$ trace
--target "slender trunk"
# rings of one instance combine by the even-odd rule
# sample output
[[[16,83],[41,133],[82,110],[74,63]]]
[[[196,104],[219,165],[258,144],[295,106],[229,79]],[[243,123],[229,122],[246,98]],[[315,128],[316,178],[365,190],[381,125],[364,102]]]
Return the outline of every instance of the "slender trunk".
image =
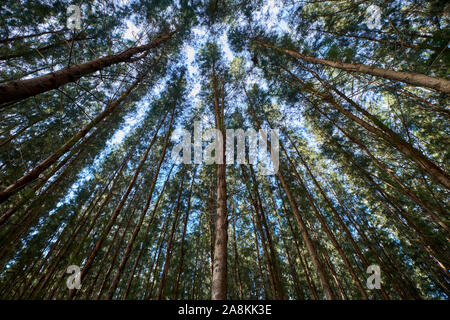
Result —
[[[348,300],[348,298],[346,294],[339,278],[336,272],[334,267],[331,263],[328,257],[322,253],[322,260],[325,261],[326,264],[332,275],[333,281],[334,279],[335,284],[338,289],[342,300]]]
[[[255,242],[257,258],[258,269],[259,271],[261,282],[264,294],[264,299],[268,300],[270,297],[268,293],[268,291],[266,287],[266,283],[262,267],[261,259],[260,254],[260,249],[259,242],[257,234],[257,229],[255,225],[254,218],[253,216],[251,219],[252,220]]]
[[[133,266],[130,272],[130,274],[126,289],[123,295],[123,299],[127,299],[131,286],[137,266],[144,252],[147,248],[147,243],[150,237],[150,229],[153,224],[156,214],[158,208],[166,187],[171,175],[171,173],[175,165],[173,164],[169,172],[162,188],[156,202],[151,214],[150,218],[144,233],[145,236],[140,248],[140,250]],[[138,272],[140,275],[143,263]]]
[[[169,220],[168,218],[173,211],[173,205],[172,205],[169,210],[167,215],[164,220],[165,220],[164,225],[161,236],[161,243],[159,247],[157,255],[156,260],[154,260],[152,272],[153,277],[150,286],[148,296],[149,298],[153,297],[153,292],[156,286],[157,280],[160,273],[161,273],[160,268],[160,259],[162,255],[164,245],[165,237],[168,234]],[[161,266],[162,268],[162,263]],[[146,295],[147,297],[147,292]]]
[[[109,277],[110,276],[116,262],[116,260],[119,255],[121,248],[124,243],[125,237],[131,224],[136,208],[133,208],[133,210],[130,215],[130,216],[127,221],[125,228],[124,228],[119,240],[117,243],[116,249],[113,255],[110,259],[109,262],[109,266],[104,275],[99,289],[98,290],[96,297],[97,300],[101,299]]]
[[[264,251],[265,254],[273,289],[273,294],[276,299],[285,299],[281,276],[278,266],[278,258],[274,249],[272,237],[270,233],[270,229],[267,222],[259,193],[258,184],[252,167],[250,166],[249,170],[253,183],[253,188],[255,199],[250,195],[251,200],[254,205],[257,225],[260,233]],[[248,181],[245,172],[242,167],[242,170],[244,181]]]
[[[317,273],[326,297],[329,301],[335,299],[334,295],[331,289],[328,278],[325,272],[322,264],[319,259],[316,249],[312,241],[302,217],[299,211],[296,201],[291,192],[288,186],[283,174],[280,169],[278,172],[278,177],[285,192],[287,197],[293,213],[297,222],[302,236],[312,260],[314,266]],[[246,91],[244,86],[244,89],[248,99],[248,106],[251,114],[255,123],[257,124],[257,128],[260,129],[261,125],[257,118],[251,102]],[[268,147],[270,148],[270,144],[268,140]]]
[[[86,299],[93,299],[92,294],[94,290],[102,272],[104,269],[106,262],[111,262],[112,260],[110,256],[115,244],[117,243],[117,246],[120,247],[121,240],[119,237],[121,229],[127,228],[132,218],[134,211],[128,217],[124,216],[121,223],[114,233],[113,237],[104,256],[102,260],[95,276],[92,281],[91,285],[85,294]],[[127,233],[125,230],[123,234]]]
[[[296,251],[300,261],[300,263],[305,274],[305,275],[313,300],[319,300],[316,287],[313,280],[308,266],[306,261],[304,261],[303,256],[303,250],[300,250],[300,246],[297,238],[296,233],[289,217],[287,211],[287,210],[283,200],[281,204],[282,206],[282,210],[284,214],[286,220],[293,240],[295,245]],[[280,186],[278,184],[278,188],[280,199],[282,199]]]
[[[233,244],[234,252],[235,268],[236,278],[238,283],[239,289],[239,299],[243,299],[243,285],[241,277],[239,260],[240,258],[238,252],[237,242],[236,231],[236,222],[237,216],[235,212],[234,211],[234,205],[232,205],[233,219]]]
[[[259,190],[258,182],[256,178],[255,173],[252,167],[253,166],[249,166],[250,172],[256,192],[255,197],[256,195],[257,202],[259,206],[259,210],[261,217],[262,226],[264,227],[268,244],[270,251],[270,262],[274,271],[276,290],[277,288],[277,298],[282,300],[286,299],[284,292],[282,276],[279,265],[280,263],[279,258],[277,252],[273,243],[273,239],[271,233],[272,228],[268,225],[265,212],[263,208]]]
[[[212,85],[214,93],[214,98],[216,125],[216,129],[221,131],[223,139],[222,144],[222,159],[219,159],[221,163],[217,163],[217,169],[216,173],[217,179],[217,202],[216,227],[216,233],[214,251],[213,273],[211,291],[211,296],[213,300],[225,300],[227,297],[227,254],[228,232],[227,201],[226,178],[225,145],[226,137],[225,139],[224,117],[223,119],[224,107],[223,101],[224,91],[222,97],[222,107],[219,106],[219,98],[217,90],[217,80],[215,71],[213,65],[213,81]]]
[[[253,197],[252,197],[250,193],[250,199],[253,205],[254,209],[254,218],[256,221],[255,237],[257,237],[256,231],[258,232],[261,240],[262,250],[263,248],[263,253],[269,274],[270,283],[272,291],[272,297],[276,299],[278,298],[276,282],[275,278],[276,278],[270,258],[270,255],[267,248],[266,237],[262,228],[261,224],[261,220],[259,211],[259,207]],[[242,170],[243,174],[245,172]]]
[[[197,270],[198,272],[197,266],[198,268],[199,254],[200,249],[199,242],[199,238],[200,234],[199,230],[196,230],[196,236],[195,240],[196,246],[195,259],[192,276],[192,286],[190,292],[190,297],[193,301],[195,295],[196,281],[196,277],[198,273]]]
[[[186,173],[184,168],[183,171],[178,194],[176,207],[175,210],[175,214],[170,233],[168,241],[164,263],[163,272],[162,271],[159,287],[157,293],[157,300],[161,300],[163,295],[164,288],[167,275],[169,269],[172,252],[173,238],[176,230],[179,214],[180,213],[181,197],[184,184],[184,178]]]
[[[293,282],[295,292],[298,300],[304,300],[305,298],[303,293],[301,287],[296,268],[291,254],[289,250],[289,246],[285,237],[285,234],[282,229],[282,225],[280,215],[277,216],[278,224],[280,227],[280,237],[282,241],[283,245],[284,252],[285,252]],[[276,207],[272,197],[272,205],[274,209],[276,211]]]
[[[157,244],[157,250],[155,250],[152,260],[152,262],[148,264],[151,266],[149,271],[147,277],[145,285],[144,300],[151,297],[153,288],[152,289],[154,280],[155,281],[157,266],[159,262],[159,258],[161,253],[164,242],[164,237],[167,231],[168,223],[168,221],[167,216],[163,224],[162,229],[160,232],[159,238]],[[152,283],[149,282],[152,277]]]
[[[122,273],[128,260],[135,240],[140,230],[141,226],[150,206],[151,201],[153,193],[160,170],[162,164],[164,160],[172,127],[174,117],[175,109],[174,107],[172,113],[165,136],[164,145],[160,159],[157,167],[155,173],[145,205],[142,211],[138,222],[134,229],[131,237],[128,242],[127,248],[123,256],[117,272],[107,294],[107,299],[111,299],[116,289]],[[147,154],[153,144],[151,143],[146,154]]]
[[[315,204],[313,199],[308,190],[303,180],[300,176],[296,168],[288,154],[282,143],[279,144],[284,153],[296,177],[300,184],[303,188],[306,196],[315,214],[332,243],[335,248],[338,252],[344,262],[350,273],[350,274],[354,281],[363,298],[363,299],[367,300],[368,298],[367,294],[352,265],[341,246],[333,234],[319,210]]]

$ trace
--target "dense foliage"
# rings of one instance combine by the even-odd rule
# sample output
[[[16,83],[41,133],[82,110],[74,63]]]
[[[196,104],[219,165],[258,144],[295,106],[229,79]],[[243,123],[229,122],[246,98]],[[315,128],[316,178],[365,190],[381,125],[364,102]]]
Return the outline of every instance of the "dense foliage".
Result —
[[[450,8],[445,1],[395,0],[391,1],[327,0],[199,0],[175,1],[137,0],[55,1],[3,0],[0,9],[0,298],[8,299],[447,299],[450,291],[449,204],[449,81],[450,53],[448,49]],[[226,136],[226,129],[279,129],[279,171],[274,175],[260,175],[260,165],[180,163],[171,154],[179,140],[170,138],[177,128],[194,133],[194,121],[200,121],[204,128],[216,128]],[[66,26],[68,5],[81,7],[81,30],[71,30]],[[66,270],[71,264],[81,268],[81,289],[68,289]],[[381,289],[367,288],[368,266],[380,266]],[[381,8],[380,24],[372,29],[366,11],[371,4]]]

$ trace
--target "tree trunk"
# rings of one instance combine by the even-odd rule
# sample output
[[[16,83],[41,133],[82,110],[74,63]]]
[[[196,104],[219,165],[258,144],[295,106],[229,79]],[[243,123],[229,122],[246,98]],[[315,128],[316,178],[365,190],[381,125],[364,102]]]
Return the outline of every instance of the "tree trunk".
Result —
[[[223,141],[222,142],[223,151],[221,164],[217,163],[217,169],[216,173],[217,179],[217,200],[216,229],[216,233],[214,251],[213,274],[211,290],[211,296],[213,300],[225,300],[227,297],[227,254],[228,232],[227,200],[226,179],[225,145],[226,140],[225,135],[224,120],[223,116],[224,110],[223,99],[221,109],[219,103],[219,97],[217,92],[216,83],[217,79],[213,66],[213,83],[215,112],[216,124],[216,128],[222,132]]]
[[[185,168],[183,171],[179,189],[175,211],[175,215],[170,233],[166,250],[166,254],[164,262],[163,273],[162,271],[159,287],[157,293],[157,300],[161,300],[162,298],[166,279],[170,264],[172,249],[173,239],[177,225],[178,219],[180,213],[181,197],[184,184],[184,179],[186,172]]]
[[[450,93],[450,81],[440,78],[436,78],[417,73],[397,71],[359,64],[352,64],[339,61],[332,61],[313,57],[298,53],[292,50],[280,48],[258,40],[254,40],[254,42],[264,47],[271,48],[289,55],[295,58],[301,59],[305,61],[313,63],[340,69],[345,71],[352,72],[362,73],[383,78],[394,81],[398,81],[421,87],[429,88],[446,93]]]
[[[235,272],[237,281],[239,288],[239,299],[243,299],[243,285],[241,277],[240,268],[238,249],[237,245],[236,228],[236,222],[237,216],[234,210],[234,204],[232,204],[233,220],[233,246],[234,252],[235,268]]]
[[[178,297],[179,284],[180,282],[183,265],[184,260],[184,256],[185,250],[184,251],[185,240],[189,218],[191,207],[191,199],[193,187],[196,175],[196,172],[197,168],[195,168],[193,174],[189,193],[188,200],[188,206],[186,210],[183,230],[181,242],[180,253],[180,259],[177,272],[177,275],[173,292],[173,298],[175,301]]]
[[[174,107],[172,113],[168,127],[168,128],[165,134],[164,146],[161,155],[150,189],[145,205],[142,211],[138,222],[133,231],[131,238],[129,239],[127,247],[123,256],[117,272],[107,294],[107,299],[111,299],[116,289],[122,273],[129,258],[135,240],[139,232],[142,225],[143,221],[150,206],[152,196],[157,180],[160,170],[162,164],[164,160],[172,127],[173,120],[175,111]],[[152,145],[152,143],[148,147],[146,154],[147,155]],[[141,163],[143,164],[145,160],[146,155]]]

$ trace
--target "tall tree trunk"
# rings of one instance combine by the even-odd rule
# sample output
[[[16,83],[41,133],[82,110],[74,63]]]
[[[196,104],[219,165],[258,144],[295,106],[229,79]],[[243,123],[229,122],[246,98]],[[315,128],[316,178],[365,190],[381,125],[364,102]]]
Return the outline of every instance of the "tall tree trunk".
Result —
[[[317,290],[311,275],[310,272],[307,262],[305,262],[303,258],[303,254],[301,250],[297,239],[296,232],[294,232],[294,229],[287,212],[284,202],[282,202],[282,207],[285,217],[285,218],[288,223],[289,229],[293,239],[298,257],[306,278],[310,291],[311,295],[314,300],[318,300],[319,298],[317,292]],[[281,191],[279,187],[278,185],[278,187],[279,193],[281,198]]]
[[[100,277],[101,273],[102,273],[107,262],[111,264],[112,258],[114,258],[115,254],[114,252],[110,257],[110,254],[117,243],[117,248],[116,252],[118,252],[123,239],[123,237],[119,237],[120,235],[120,231],[123,230],[123,236],[125,235],[127,230],[129,226],[135,211],[134,208],[129,217],[124,216],[119,226],[114,233],[113,237],[103,258],[99,266],[96,274],[92,281],[91,285],[85,294],[86,299],[91,299],[93,298],[92,294]]]
[[[152,261],[149,265],[151,266],[149,271],[147,277],[145,285],[144,300],[149,298],[152,296],[153,286],[154,281],[155,283],[156,276],[156,272],[163,245],[164,245],[164,240],[168,225],[168,221],[167,216],[163,224],[162,229],[160,233],[157,245],[158,250],[155,250]],[[150,284],[150,280],[151,278],[151,282]]]
[[[300,184],[303,188],[306,196],[316,216],[320,222],[324,230],[341,257],[348,269],[350,274],[354,281],[363,298],[363,299],[367,300],[368,298],[367,294],[352,265],[341,246],[333,234],[319,210],[315,204],[313,199],[308,190],[303,180],[300,176],[296,168],[288,154],[282,143],[279,144],[284,153],[296,177]]]
[[[260,278],[264,294],[264,299],[268,300],[269,299],[271,298],[267,289],[263,270],[261,261],[258,236],[256,225],[254,217],[251,218],[252,221],[254,238],[255,240],[256,253],[258,268],[260,276]]]
[[[141,244],[140,249],[134,264],[130,272],[129,278],[126,289],[123,295],[122,299],[127,299],[131,286],[137,266],[144,252],[147,248],[147,242],[150,237],[150,229],[153,224],[160,201],[161,200],[168,182],[171,176],[171,173],[175,165],[175,162],[169,171],[169,172],[155,204],[153,209],[151,215],[144,233],[144,239]],[[141,270],[140,269],[138,273],[139,275]]]
[[[235,264],[234,262],[235,268],[235,272],[237,281],[239,288],[239,299],[243,299],[243,285],[241,277],[239,257],[238,250],[236,232],[236,225],[237,215],[235,211],[234,210],[234,205],[232,202],[233,228],[233,242],[234,256]]]
[[[266,236],[262,228],[261,222],[260,211],[259,206],[256,201],[251,194],[251,191],[249,190],[250,199],[253,205],[254,209],[254,220],[256,221],[255,226],[256,227],[254,231],[256,238],[258,232],[260,237],[263,251],[263,255],[265,259],[267,267],[269,274],[270,283],[272,291],[272,298],[277,299],[278,297],[278,292],[276,282],[276,277],[272,262],[271,261],[271,257],[269,251],[267,247],[267,243]],[[245,183],[248,184],[248,180],[242,167],[242,171]]]
[[[298,209],[297,203],[290,190],[281,169],[278,172],[278,177],[285,192],[289,202],[292,211],[297,222],[302,236],[312,260],[314,266],[317,273],[326,297],[329,301],[330,300],[336,299],[331,289],[329,282],[328,277],[325,272],[322,264],[319,259],[316,249],[312,241],[302,217]],[[257,117],[252,104],[244,85],[244,90],[246,94],[248,101],[248,106],[249,110],[254,122],[257,124],[257,128],[260,129],[261,125]],[[268,145],[270,149],[270,144],[268,140]]]
[[[287,54],[295,58],[301,59],[305,61],[326,66],[328,66],[350,72],[356,72],[384,78],[389,80],[402,82],[421,87],[429,88],[446,93],[450,93],[450,81],[442,78],[437,78],[418,73],[395,71],[372,66],[369,66],[361,64],[352,64],[339,61],[332,61],[313,57],[290,50],[278,47],[259,40],[254,40],[254,42],[262,46],[276,50]]]
[[[103,57],[84,63],[70,66],[48,74],[30,79],[22,80],[15,80],[0,84],[0,108],[3,103],[15,101],[19,101],[32,96],[58,88],[68,83],[76,81],[84,76],[118,63],[127,61],[132,57],[137,54],[148,50],[157,47],[172,37],[174,31],[160,36],[146,45],[130,48],[120,53]]]
[[[137,210],[136,206],[132,211],[118,242],[114,253],[110,259],[108,268],[104,274],[103,279],[97,292],[96,297],[97,300],[101,299],[102,296],[107,284],[109,278],[113,270],[116,260],[120,253],[122,245],[125,243],[124,241],[132,221],[133,221],[134,214]]]
[[[138,85],[142,81],[146,74],[147,73],[143,73],[133,83],[118,99],[111,103],[98,115],[93,119],[83,128],[79,131],[68,141],[55,152],[44,160],[37,166],[0,192],[0,203],[2,203],[30,183],[39,177],[39,175],[51,166],[62,156],[66,153],[79,141],[95,126],[108,116],[115,110],[127,99],[129,95]],[[0,218],[0,225],[4,223],[10,217]]]
[[[273,287],[273,294],[276,299],[285,299],[284,290],[281,277],[281,273],[278,266],[279,262],[274,247],[272,237],[270,231],[259,194],[259,189],[258,185],[253,168],[250,165],[249,169],[250,173],[253,183],[253,188],[255,199],[250,196],[255,208],[256,221],[261,235],[261,239],[266,256],[270,276]],[[243,176],[245,180],[243,181],[248,181],[245,172],[242,167]],[[265,245],[267,240],[267,246]]]
[[[278,224],[280,227],[280,237],[282,241],[283,245],[283,248],[285,252],[289,267],[292,278],[294,289],[298,300],[304,300],[305,298],[303,293],[301,287],[296,268],[291,254],[289,250],[289,246],[285,237],[285,233],[282,229],[282,225],[280,215],[277,216]],[[276,205],[271,197],[272,201],[272,205],[275,211],[273,212],[277,212]]]
[[[177,227],[178,218],[180,213],[181,199],[182,192],[184,184],[184,178],[186,173],[186,169],[184,167],[183,171],[178,194],[176,205],[174,218],[168,241],[164,263],[163,272],[162,271],[159,287],[157,293],[157,297],[156,295],[157,300],[161,300],[163,295],[164,288],[167,275],[169,269],[172,252],[172,247],[174,235]]]

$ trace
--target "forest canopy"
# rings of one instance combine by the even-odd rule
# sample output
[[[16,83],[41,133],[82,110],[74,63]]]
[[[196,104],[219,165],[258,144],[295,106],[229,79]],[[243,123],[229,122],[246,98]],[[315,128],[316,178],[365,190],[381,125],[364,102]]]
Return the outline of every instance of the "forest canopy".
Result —
[[[377,299],[382,300],[419,299],[448,299],[450,290],[449,142],[449,36],[450,6],[444,0],[177,0],[97,0],[91,1],[41,0],[2,0],[0,11],[0,299],[234,299],[317,300]]]

